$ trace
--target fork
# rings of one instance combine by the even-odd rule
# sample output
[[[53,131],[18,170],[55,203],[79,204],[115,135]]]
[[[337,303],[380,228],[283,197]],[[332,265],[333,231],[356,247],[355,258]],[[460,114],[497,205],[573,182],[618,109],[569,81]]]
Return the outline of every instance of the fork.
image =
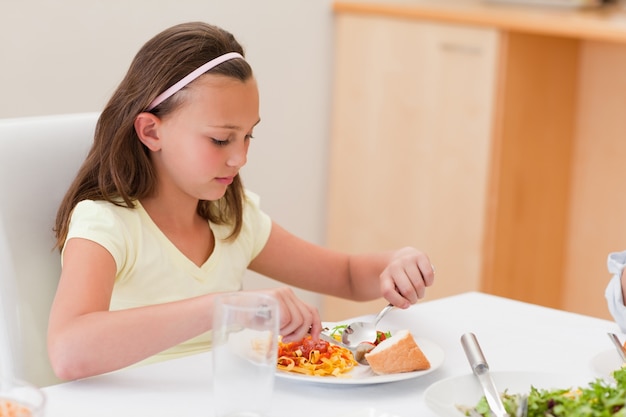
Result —
[[[528,405],[528,395],[525,394],[520,396],[520,398],[516,412],[516,416],[514,417],[527,417]]]
[[[609,332],[608,335],[611,340],[615,346],[617,352],[622,360],[622,362],[626,363],[626,353],[623,345],[616,334]]]

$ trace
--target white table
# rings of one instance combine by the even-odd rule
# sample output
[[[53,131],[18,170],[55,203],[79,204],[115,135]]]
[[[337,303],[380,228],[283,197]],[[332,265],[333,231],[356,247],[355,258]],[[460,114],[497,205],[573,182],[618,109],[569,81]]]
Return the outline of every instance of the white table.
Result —
[[[474,292],[420,303],[407,310],[391,310],[378,327],[394,329],[409,328],[414,335],[431,340],[443,348],[446,356],[443,365],[436,371],[418,378],[385,384],[357,386],[308,384],[277,378],[273,403],[273,417],[335,417],[352,415],[361,410],[371,408],[401,417],[436,415],[424,404],[423,393],[428,386],[443,378],[471,373],[460,342],[460,336],[467,332],[475,333],[493,371],[522,370],[579,373],[591,380],[600,375],[591,364],[592,358],[613,348],[606,332],[614,332],[623,337],[613,322]],[[47,417],[212,416],[211,397],[211,355],[207,353],[152,365],[124,370],[104,375],[44,388],[48,398]]]

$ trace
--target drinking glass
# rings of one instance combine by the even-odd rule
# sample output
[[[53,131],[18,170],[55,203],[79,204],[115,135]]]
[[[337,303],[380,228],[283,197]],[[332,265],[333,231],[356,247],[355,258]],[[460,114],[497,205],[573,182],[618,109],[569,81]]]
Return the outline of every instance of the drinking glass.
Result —
[[[0,416],[21,417],[44,417],[45,396],[42,390],[31,384],[9,376],[2,376],[0,379]]]
[[[243,292],[223,294],[215,298],[214,318],[212,334],[213,376],[213,388],[215,412],[215,417],[266,417],[270,409],[276,369],[279,327],[279,309],[277,300],[266,294]]]

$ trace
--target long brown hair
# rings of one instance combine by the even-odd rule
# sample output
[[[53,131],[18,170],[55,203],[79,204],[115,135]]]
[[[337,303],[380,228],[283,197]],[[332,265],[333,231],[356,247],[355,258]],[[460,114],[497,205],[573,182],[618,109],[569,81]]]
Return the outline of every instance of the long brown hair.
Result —
[[[94,141],[89,153],[64,198],[57,213],[55,228],[58,249],[62,249],[68,233],[70,216],[77,203],[86,199],[108,201],[119,206],[134,208],[134,201],[151,195],[156,188],[156,177],[151,163],[148,149],[139,141],[134,128],[134,119],[139,113],[144,112],[155,97],[194,70],[210,60],[230,51],[244,54],[243,48],[230,33],[218,27],[200,22],[191,22],[177,25],[163,31],[147,42],[139,51],[132,62],[126,75],[103,110],[96,125]],[[237,237],[242,227],[244,192],[242,181],[238,174],[222,198],[216,201],[200,201],[197,208],[198,215],[214,223],[233,225],[229,239]],[[252,69],[243,59],[233,59],[210,69],[210,73],[226,75],[244,81],[252,77]],[[158,117],[163,117],[178,108],[184,99],[183,95],[175,94],[150,111]]]

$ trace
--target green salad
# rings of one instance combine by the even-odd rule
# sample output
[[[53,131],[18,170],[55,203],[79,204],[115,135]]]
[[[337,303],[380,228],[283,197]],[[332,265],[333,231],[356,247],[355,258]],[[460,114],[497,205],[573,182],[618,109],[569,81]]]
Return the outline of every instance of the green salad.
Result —
[[[528,395],[528,408],[527,417],[589,417],[626,416],[626,366],[613,372],[614,383],[599,378],[590,383],[586,387],[555,389],[538,389],[531,386]],[[490,409],[484,396],[474,407],[457,407],[466,415],[475,415],[490,416]],[[524,393],[512,394],[505,391],[501,396],[506,409],[510,416],[514,416],[521,397]]]
[[[342,325],[338,325],[330,329],[330,336],[336,338],[337,340],[341,340],[341,336],[343,332],[348,326],[346,323]],[[376,341],[367,341],[375,345],[376,345],[386,339],[391,337],[391,331],[383,332],[377,330]],[[323,331],[329,330],[326,327]]]

